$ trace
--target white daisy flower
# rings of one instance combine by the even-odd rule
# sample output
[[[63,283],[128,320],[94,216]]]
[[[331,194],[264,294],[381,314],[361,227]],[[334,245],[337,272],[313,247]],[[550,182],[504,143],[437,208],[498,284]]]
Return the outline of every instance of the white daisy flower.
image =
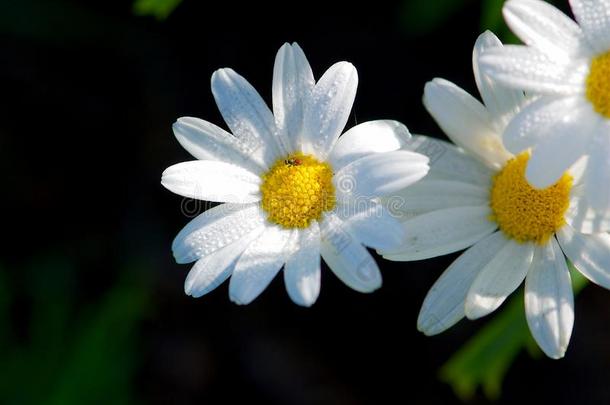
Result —
[[[478,61],[480,55],[502,47],[500,42],[491,32],[481,34],[475,45],[473,60],[475,77],[484,105],[455,85],[438,78],[425,85],[424,104],[443,130],[458,147],[445,142],[422,136],[414,136],[408,148],[429,155],[431,164],[430,174],[420,182],[401,192],[402,205],[390,207],[396,215],[402,214],[408,234],[407,242],[399,249],[379,249],[386,259],[402,261],[421,260],[469,248],[442,274],[424,300],[418,320],[418,329],[428,335],[439,334],[463,318],[476,319],[492,312],[525,280],[525,311],[530,330],[543,351],[552,358],[562,357],[568,345],[574,320],[573,299],[570,276],[564,255],[590,280],[610,289],[610,236],[606,233],[584,234],[573,227],[572,223],[591,222],[583,214],[581,194],[582,178],[576,166],[563,173],[556,183],[545,189],[534,189],[525,179],[526,165],[530,159],[528,151],[514,156],[502,147],[501,137],[511,117],[522,109],[526,101],[522,92],[505,88],[480,73]]]
[[[176,237],[171,248],[178,263],[196,262],[185,281],[185,292],[195,297],[203,296],[230,277],[229,293],[231,300],[239,304],[248,304],[262,292],[283,266],[286,290],[295,303],[309,307],[316,301],[320,288],[320,254],[336,275],[348,286],[360,292],[370,292],[380,287],[381,277],[378,266],[363,244],[375,248],[395,248],[403,241],[404,233],[400,224],[380,203],[378,198],[390,194],[419,180],[428,172],[428,158],[418,153],[398,150],[411,137],[405,126],[395,121],[372,121],[355,126],[338,138],[348,119],[356,93],[358,78],[356,69],[348,62],[335,63],[316,83],[305,55],[297,44],[284,44],[276,56],[273,78],[273,113],[253,87],[242,77],[227,67],[212,74],[211,86],[217,105],[232,134],[206,121],[188,117],[179,118],[173,127],[177,139],[197,160],[174,165],[163,171],[162,184],[171,191],[185,197],[225,203],[208,210],[191,221]]]
[[[610,106],[610,0],[569,0],[578,24],[548,3],[537,0],[509,0],[504,5],[503,12],[507,24],[528,46],[511,45],[491,51],[482,58],[482,65],[485,72],[505,84],[540,96],[536,101],[522,110],[504,132],[503,138],[506,148],[513,153],[519,153],[532,147],[532,155],[526,171],[527,180],[537,188],[545,188],[555,183],[572,164],[584,156],[588,157],[588,165],[584,177],[586,195],[600,216],[610,216]]]

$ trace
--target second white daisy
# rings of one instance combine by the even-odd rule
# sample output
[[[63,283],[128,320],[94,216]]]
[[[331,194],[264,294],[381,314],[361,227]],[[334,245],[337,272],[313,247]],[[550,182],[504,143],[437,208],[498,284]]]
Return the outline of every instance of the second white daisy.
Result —
[[[547,2],[536,0],[511,0],[504,3],[503,11],[507,24],[527,45],[511,45],[489,52],[482,60],[486,72],[505,84],[514,88],[525,90],[540,97],[516,116],[503,135],[505,145],[513,154],[532,148],[532,155],[525,174],[532,185],[541,188],[547,187],[556,182],[569,167],[583,156],[587,157],[588,161],[583,180],[587,197],[602,220],[606,220],[610,212],[610,115],[610,0],[569,0],[577,23]]]
[[[525,306],[527,320],[532,334],[546,355],[555,358],[563,357],[569,343],[574,319],[573,298],[570,276],[564,254],[572,261],[576,268],[592,281],[606,288],[610,288],[610,236],[605,233],[585,235],[574,228],[592,227],[586,202],[580,198],[582,187],[580,173],[576,170],[566,171],[554,185],[542,190],[533,188],[526,180],[526,167],[530,158],[527,152],[514,156],[504,149],[500,140],[507,123],[526,103],[522,92],[504,88],[480,72],[479,59],[481,54],[502,46],[496,37],[489,32],[480,36],[475,45],[473,60],[475,78],[485,106],[454,84],[438,78],[425,86],[424,103],[443,130],[459,147],[423,136],[415,136],[408,148],[428,155],[431,160],[430,174],[419,183],[402,192],[401,206],[391,206],[395,214],[402,215],[408,235],[406,244],[399,249],[381,249],[383,256],[391,260],[408,261],[426,259],[468,248],[443,274],[431,289],[424,301],[418,320],[418,329],[429,335],[440,333],[465,317],[475,319],[491,313],[525,280]]]

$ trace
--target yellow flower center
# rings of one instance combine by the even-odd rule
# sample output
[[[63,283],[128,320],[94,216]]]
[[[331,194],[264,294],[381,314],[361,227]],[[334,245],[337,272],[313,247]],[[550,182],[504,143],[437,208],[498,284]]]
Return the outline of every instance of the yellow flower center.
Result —
[[[590,71],[586,80],[586,97],[592,104],[596,112],[597,112],[607,118],[610,118],[610,51],[597,56],[591,61]]]
[[[539,244],[544,244],[559,228],[565,224],[564,214],[569,206],[569,196],[572,185],[572,176],[565,172],[557,183],[545,189],[535,189],[527,181],[525,177],[525,170],[529,157],[528,152],[524,152],[507,162],[504,168],[495,175],[492,182],[490,201],[492,212],[491,218],[507,236],[519,242],[533,241]]]
[[[276,161],[269,171],[263,177],[263,183],[261,187],[262,199],[262,206],[268,215],[268,220],[287,228],[305,228],[309,226],[312,220],[320,220],[323,212],[333,209],[336,203],[334,187],[332,183],[332,167],[327,163],[321,163],[312,156],[300,153],[296,153]]]

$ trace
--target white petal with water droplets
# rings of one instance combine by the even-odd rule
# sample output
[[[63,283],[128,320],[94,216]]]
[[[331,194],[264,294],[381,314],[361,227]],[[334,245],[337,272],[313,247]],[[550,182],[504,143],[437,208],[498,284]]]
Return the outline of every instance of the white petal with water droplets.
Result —
[[[584,188],[581,184],[572,188],[570,202],[570,204],[565,214],[566,222],[574,229],[579,232],[588,234],[606,232],[610,232],[610,211],[599,211],[592,208],[587,198],[584,194]]]
[[[429,179],[426,176],[424,179],[390,196],[383,199],[384,203],[388,208],[394,217],[402,221],[430,212],[448,208],[468,206],[482,206],[488,204],[489,198],[489,189],[469,183],[457,181]]]
[[[465,314],[470,319],[476,319],[491,313],[501,305],[505,300],[521,283],[524,279],[532,263],[535,247],[534,243],[530,242],[520,243],[510,239],[506,244],[496,255],[481,271],[474,281],[468,293],[465,304]]]
[[[297,234],[278,226],[272,225],[266,227],[262,234],[245,250],[238,260],[230,280],[229,289],[230,300],[237,304],[244,305],[251,303],[269,284],[284,264],[291,251],[291,240]]]
[[[253,158],[269,167],[282,153],[281,146],[277,138],[277,131],[273,115],[259,94],[245,79],[230,68],[216,70],[211,78],[212,92],[222,116],[234,135],[253,150]]]
[[[577,24],[562,12],[547,2],[536,0],[512,0],[504,3],[503,14],[505,19],[511,30],[527,44],[555,57],[567,59],[571,56],[591,52],[583,38],[581,30]]]
[[[291,44],[285,43],[278,52],[274,64],[272,93],[273,97],[273,110],[278,128],[280,138],[286,151],[300,150],[301,146],[296,144],[303,128],[304,114],[304,104],[309,98],[315,82],[312,70],[303,51],[296,43]]]
[[[219,161],[191,161],[172,165],[163,172],[161,184],[172,192],[185,197],[208,201],[221,202],[246,203],[259,201],[261,197],[259,191],[261,180],[259,176],[239,166]]]
[[[336,276],[351,288],[359,292],[368,293],[378,289],[382,283],[381,274],[375,261],[368,251],[354,236],[344,224],[343,221],[331,212],[326,215],[321,225],[322,238],[321,245],[321,253],[324,260]]]
[[[500,169],[510,156],[501,143],[500,135],[495,130],[489,113],[481,103],[469,94],[449,81],[437,78],[425,85],[423,102],[428,111],[451,140],[456,144],[471,153],[490,168]]]
[[[571,280],[569,270],[562,252],[554,237],[547,244],[536,248],[535,256],[531,267],[527,275],[525,285],[525,309],[527,321],[532,335],[542,350],[550,357],[556,359],[563,357],[568,346],[571,335],[574,319],[574,306]]]
[[[226,280],[232,273],[238,258],[253,240],[259,236],[265,227],[261,226],[249,234],[217,251],[198,260],[189,273],[185,281],[185,293],[196,298],[203,296],[216,288]]]
[[[512,153],[517,154],[529,148],[534,146],[548,137],[553,135],[551,128],[561,122],[562,118],[568,115],[576,109],[580,109],[582,103],[582,97],[578,96],[573,97],[553,96],[543,96],[530,103],[510,121],[503,134],[503,141],[507,149]]]
[[[576,268],[579,271],[592,282],[610,290],[610,234],[606,233],[587,235],[576,232],[568,225],[564,225],[557,233],[557,237],[563,251],[568,258]]]
[[[301,144],[304,153],[312,154],[321,160],[325,160],[346,124],[355,98],[358,81],[357,72],[353,65],[347,62],[339,62],[329,68],[316,84],[305,107],[304,126],[301,136]]]
[[[379,252],[388,260],[405,261],[421,260],[447,254],[467,248],[490,234],[497,228],[497,224],[488,219],[491,212],[487,205],[472,207],[458,207],[439,210],[418,216],[403,222],[407,237],[405,243],[398,249]]]
[[[197,260],[239,240],[246,235],[263,225],[265,216],[258,204],[221,204],[206,211],[195,218],[184,227],[175,238],[172,244],[172,250],[177,263],[187,263]]]
[[[534,147],[526,169],[526,179],[536,188],[543,189],[551,186],[556,183],[571,166],[587,152],[588,142],[591,120],[587,120],[588,115],[580,108],[569,113],[547,129],[550,133]]]
[[[610,0],[570,0],[572,11],[581,27],[586,38],[591,47],[598,53],[606,52],[610,47]]]
[[[589,68],[588,59],[571,59],[567,61],[561,61],[555,60],[538,50],[530,47],[519,45],[507,45],[502,48],[491,49],[482,56],[480,60],[483,71],[506,85],[532,92],[546,94],[562,94],[566,95],[583,93],[585,80]]]
[[[464,305],[467,293],[473,281],[482,269],[497,253],[507,242],[505,237],[498,231],[481,240],[462,254],[446,269],[427,294],[422,305],[417,322],[418,330],[427,335],[434,335],[442,332],[452,326],[465,316],[464,311]]]
[[[584,175],[585,191],[588,199],[592,207],[601,212],[610,212],[610,122],[605,120],[592,130],[588,147],[589,155],[587,169]]]
[[[401,150],[397,151],[369,155],[353,162],[339,170],[333,177],[333,181],[338,201],[349,201],[359,199],[369,199],[390,194],[410,185],[423,178],[429,170],[428,157],[414,152]]]
[[[424,135],[413,135],[403,148],[425,155],[429,158],[430,171],[425,179],[450,180],[461,181],[480,186],[490,185],[491,178],[495,172],[481,163],[463,150],[450,143]]]
[[[486,31],[478,37],[473,50],[473,69],[476,82],[485,106],[490,114],[494,128],[500,134],[512,117],[517,113],[526,100],[523,91],[506,87],[487,75],[483,74],[479,65],[480,58],[488,49],[500,48],[503,46],[500,40],[490,31]]]
[[[317,299],[319,295],[321,282],[320,255],[320,231],[318,223],[314,221],[307,229],[300,230],[297,243],[297,249],[287,260],[284,271],[284,280],[287,291],[291,299],[297,304],[303,306],[311,306]]]
[[[242,167],[256,174],[261,174],[267,167],[262,165],[251,158],[253,152],[250,145],[244,143],[238,138],[211,123],[197,118],[189,117],[181,117],[173,125],[174,134],[181,145],[196,158],[200,160],[216,160],[234,164]]]
[[[385,120],[380,120],[376,121],[371,121],[356,125],[340,136],[329,157],[329,162],[335,170],[337,170],[358,159],[373,153],[377,153],[388,152],[400,149],[408,141],[411,136],[406,126],[397,121]]]
[[[364,245],[377,249],[397,249],[404,241],[406,236],[404,228],[398,220],[392,216],[388,210],[384,207],[380,201],[374,200],[358,200],[347,203],[339,203],[335,209],[335,213],[343,220],[345,225],[349,228],[351,233]]]

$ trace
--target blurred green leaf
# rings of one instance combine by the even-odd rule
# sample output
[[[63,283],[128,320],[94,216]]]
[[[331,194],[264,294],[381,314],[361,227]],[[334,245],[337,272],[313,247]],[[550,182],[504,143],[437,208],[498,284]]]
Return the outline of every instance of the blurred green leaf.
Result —
[[[503,310],[490,321],[472,338],[461,347],[442,367],[440,371],[440,378],[451,385],[458,397],[465,401],[473,397],[478,387],[482,388],[484,394],[490,399],[497,399],[501,392],[502,381],[517,355],[525,348],[532,356],[537,357],[541,356],[541,352],[530,334],[525,317],[523,291],[513,297],[505,306]],[[587,283],[586,279],[570,265],[574,295],[578,293]]]
[[[510,30],[504,21],[502,13],[502,7],[504,3],[504,0],[483,0],[481,3],[481,13],[480,26],[481,32],[488,30],[492,31],[501,39],[503,43],[519,43],[518,39]]]
[[[71,295],[68,287],[73,277],[74,268],[63,258],[55,256],[49,256],[42,259],[36,259],[22,272],[24,285],[23,292],[29,299],[31,307],[29,312],[20,307],[17,313],[26,320],[28,336],[24,343],[14,338],[6,341],[6,350],[0,363],[0,393],[6,403],[33,403],[41,401],[41,394],[49,389],[52,379],[47,378],[53,372],[65,349],[64,345],[67,333],[67,324]],[[35,390],[28,390],[23,386],[25,381],[38,388]],[[6,318],[7,325],[11,325],[11,319]],[[7,301],[7,307],[14,304]]]
[[[27,332],[25,339],[6,339],[0,353],[0,404],[66,404],[101,403],[124,404],[133,403],[132,379],[137,363],[137,330],[148,302],[148,287],[130,279],[138,266],[130,266],[123,272],[124,276],[115,283],[103,297],[84,307],[76,307],[77,268],[63,256],[52,256],[33,261],[24,273],[24,292],[28,297],[32,308],[19,310],[19,314],[24,316]],[[0,273],[0,321],[6,321],[5,325],[10,325],[10,319],[2,319],[5,311],[11,304],[9,295],[1,292],[12,290]]]
[[[134,14],[142,16],[153,16],[159,20],[163,20],[167,18],[183,0],[135,0],[133,6]]]
[[[481,21],[480,23],[482,31],[488,29],[493,31],[498,32],[506,27],[503,20],[502,11],[502,7],[505,0],[483,0],[481,3]]]
[[[499,397],[502,381],[506,372],[521,349],[529,335],[523,313],[523,297],[520,293],[519,296],[513,297],[507,308],[498,315],[458,351],[440,370],[440,378],[451,385],[458,396],[463,400],[471,399],[474,395],[478,386],[482,387],[485,395],[492,399]]]
[[[10,289],[8,283],[8,278],[4,269],[0,267],[0,347],[6,347],[11,337],[9,325],[10,321],[10,303],[12,298]],[[0,351],[0,362],[2,357],[2,351]]]
[[[405,29],[412,33],[419,34],[423,34],[430,33],[441,25],[447,20],[456,12],[472,0],[442,0],[426,1],[416,0],[414,1],[406,1],[402,10],[403,21]]]
[[[93,397],[99,403],[125,404],[132,403],[130,396],[131,377],[136,363],[134,351],[136,344],[136,326],[145,307],[146,294],[123,280],[106,296],[97,309],[93,310],[76,330],[75,340],[70,354],[65,360],[54,390],[45,403],[61,405],[89,403]]]
[[[18,1],[4,1],[0,16],[0,33],[7,33],[20,37],[33,38],[38,41],[49,42],[64,46],[68,43],[95,41],[116,41],[124,29],[124,25],[121,20],[107,17],[95,12],[92,8],[87,6],[89,2],[79,2],[67,0],[20,0]]]

